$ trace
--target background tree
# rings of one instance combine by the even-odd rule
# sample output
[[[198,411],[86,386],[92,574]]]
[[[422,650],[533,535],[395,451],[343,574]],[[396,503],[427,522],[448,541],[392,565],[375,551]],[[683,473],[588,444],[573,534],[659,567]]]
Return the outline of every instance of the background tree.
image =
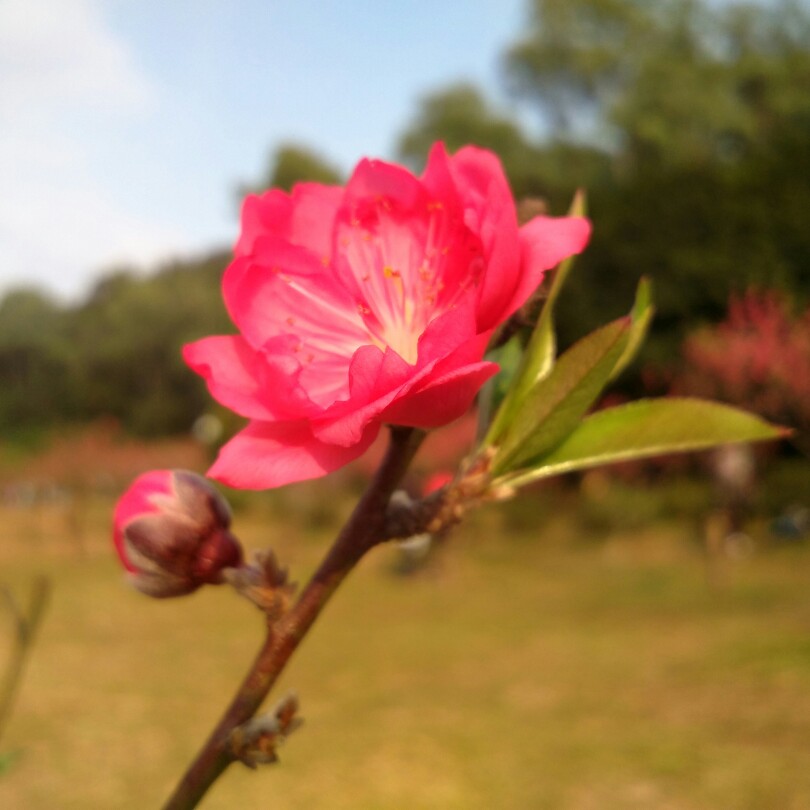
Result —
[[[239,194],[240,201],[246,193],[263,191],[270,188],[279,188],[289,191],[296,182],[311,181],[326,184],[340,184],[343,179],[342,172],[318,152],[304,145],[292,142],[286,142],[277,146],[271,154],[264,172],[256,184],[246,186],[240,189]]]
[[[398,142],[398,156],[414,168],[421,168],[432,143],[441,140],[452,153],[469,142],[492,150],[500,157],[517,198],[539,197],[566,206],[571,189],[579,185],[602,184],[609,167],[608,155],[598,149],[582,145],[573,145],[562,139],[540,143],[528,136],[517,121],[500,111],[471,83],[459,83],[425,96],[421,101],[414,121],[401,135]]]
[[[563,340],[571,340],[597,324],[604,315],[619,315],[640,274],[651,275],[657,288],[658,315],[648,354],[670,363],[689,324],[722,318],[729,293],[754,285],[779,287],[805,301],[810,294],[810,234],[805,226],[810,190],[806,181],[810,139],[810,18],[806,3],[787,0],[774,4],[735,3],[724,7],[695,0],[531,0],[525,34],[505,53],[507,83],[520,104],[536,113],[545,130],[544,137],[521,137],[520,149],[487,142],[495,148],[506,147],[504,163],[515,190],[547,196],[553,213],[561,213],[578,185],[587,186],[595,229],[592,244],[580,261],[560,305]],[[425,99],[417,123],[429,137],[455,142],[489,136],[487,108],[457,105],[444,114],[439,103],[453,99],[452,89]],[[409,159],[415,160],[413,145],[423,143],[411,128],[402,144]],[[498,131],[509,132],[509,118],[500,117]]]
[[[19,289],[10,291],[0,302],[0,430],[4,435],[17,434],[32,426],[51,421],[63,421],[76,414],[76,392],[73,383],[75,359],[66,340],[66,312],[58,303],[40,291],[32,289]]]
[[[696,0],[660,0],[654,4],[642,0],[534,0],[530,3],[528,32],[507,53],[506,68],[513,92],[530,103],[554,131],[596,142],[611,148],[622,166],[653,163],[665,167],[732,162],[765,145],[782,126],[806,114],[810,104],[806,90],[810,77],[810,15],[804,3],[790,0],[769,4],[735,3],[720,7]]]
[[[718,324],[701,328],[689,334],[683,344],[683,364],[674,382],[675,392],[708,397],[743,406],[796,430],[794,442],[810,454],[810,306],[798,314],[784,296],[774,292],[753,289],[730,300],[726,317]]]

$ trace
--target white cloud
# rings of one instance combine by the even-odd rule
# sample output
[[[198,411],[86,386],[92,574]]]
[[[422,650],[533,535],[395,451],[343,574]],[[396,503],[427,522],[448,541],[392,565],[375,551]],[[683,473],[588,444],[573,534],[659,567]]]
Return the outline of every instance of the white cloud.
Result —
[[[111,107],[117,110],[139,109],[148,104],[153,94],[149,84],[133,65],[127,48],[106,28],[98,5],[90,0],[0,0],[0,108],[15,113],[40,112],[78,103],[92,108]]]
[[[0,195],[0,285],[40,285],[68,297],[83,292],[94,271],[114,265],[148,264],[185,243],[183,234],[123,210],[104,188],[60,165],[64,155],[49,153],[50,159],[37,164],[42,169],[49,163],[57,170],[33,172],[29,169],[13,185],[13,193]],[[17,148],[14,158],[50,149],[50,145],[31,143],[24,148]],[[0,159],[0,177],[14,172],[7,159]],[[0,141],[0,155],[6,151]]]
[[[149,262],[186,242],[182,235],[129,210],[127,200],[116,198],[123,190],[108,190],[94,159],[94,145],[117,125],[149,114],[157,105],[157,94],[145,75],[138,70],[125,43],[105,23],[98,0],[0,0],[0,189],[0,289],[23,283],[37,283],[69,296],[80,292],[95,271],[114,262]]]

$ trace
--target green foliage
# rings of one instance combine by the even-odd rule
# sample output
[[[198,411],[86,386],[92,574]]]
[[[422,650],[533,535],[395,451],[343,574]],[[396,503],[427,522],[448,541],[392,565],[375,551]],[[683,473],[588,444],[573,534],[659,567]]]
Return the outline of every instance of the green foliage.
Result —
[[[103,415],[116,416],[130,432],[147,436],[185,431],[208,404],[204,386],[185,366],[179,352],[185,342],[210,334],[232,330],[221,302],[220,277],[227,259],[226,254],[216,254],[198,261],[174,264],[149,277],[119,270],[100,281],[86,301],[74,306],[60,306],[38,293],[23,291],[10,292],[0,304],[0,431],[11,437],[27,426],[87,420]]]
[[[398,151],[401,158],[414,167],[421,167],[433,143],[442,140],[451,153],[470,143],[492,150],[498,155],[512,184],[513,191],[518,198],[534,196],[556,197],[559,189],[589,184],[597,178],[603,178],[610,168],[606,155],[593,148],[572,145],[561,141],[542,145],[533,142],[519,124],[500,111],[473,85],[461,83],[425,96],[422,100],[415,120],[400,137]]]
[[[727,443],[782,439],[784,431],[751,414],[722,404],[694,399],[666,398],[662,399],[642,400],[597,412],[589,416],[562,442],[549,452],[524,463],[525,470],[507,479],[512,485],[522,485],[542,478],[627,460],[704,449]]]
[[[251,191],[259,192],[272,188],[280,188],[288,192],[297,182],[309,181],[327,184],[339,184],[343,180],[341,171],[315,151],[305,146],[292,142],[287,142],[278,146],[272,154],[264,174],[256,185],[242,190],[240,196]]]
[[[508,173],[515,178],[515,191],[520,196],[543,193],[544,183],[539,164],[541,153],[528,139],[518,124],[496,110],[477,88],[467,83],[460,83],[424,97],[416,119],[399,139],[399,153],[404,160],[414,166],[421,166],[432,144],[441,139],[451,153],[470,143],[492,150],[498,154]]]
[[[576,119],[593,112],[589,107],[597,107],[618,92],[627,74],[627,61],[640,57],[639,52],[649,34],[650,22],[661,14],[661,6],[672,6],[672,0],[652,4],[643,0],[531,0],[529,29],[524,37],[509,50],[507,63],[514,89],[537,104],[550,118],[555,131],[565,135],[576,127]]]
[[[529,31],[509,52],[508,65],[515,90],[550,115],[557,131],[576,132],[603,141],[616,140],[626,161],[672,166],[687,166],[739,160],[755,147],[765,145],[787,119],[810,105],[805,91],[810,75],[810,16],[802,4],[785,0],[770,6],[736,3],[720,8],[698,0],[660,0],[654,4],[642,0],[532,0]]]
[[[535,386],[551,372],[556,357],[557,345],[554,323],[554,311],[557,299],[569,275],[575,256],[569,256],[554,270],[552,282],[536,325],[514,373],[510,377],[513,381],[512,387],[504,392],[503,403],[496,415],[487,435],[491,442],[501,435],[507,422],[513,416],[516,404],[523,400]],[[573,216],[585,216],[586,208],[584,195],[577,192],[568,213]]]
[[[74,341],[84,349],[83,378],[84,405],[88,414],[105,413],[117,416],[133,432],[140,435],[156,435],[187,430],[193,421],[208,405],[204,389],[183,363],[180,353],[183,344],[199,337],[231,330],[221,302],[220,279],[226,256],[215,256],[197,265],[175,265],[150,278],[119,277],[113,285],[107,282],[100,285],[76,315]]]
[[[631,320],[630,331],[627,343],[622,354],[616,363],[610,375],[610,380],[615,379],[631,364],[642,347],[652,321],[654,310],[652,302],[651,286],[648,279],[642,278],[638,287],[633,308],[630,316]]]
[[[578,342],[559,358],[548,375],[531,387],[526,395],[513,401],[511,415],[493,463],[494,473],[518,467],[525,460],[540,455],[562,441],[576,426],[601,393],[619,359],[623,354],[629,339],[630,319],[620,319],[590,334]],[[490,439],[498,443],[501,437],[496,435]]]
[[[616,462],[703,449],[729,443],[771,440],[785,437],[786,431],[750,414],[716,403],[693,399],[644,400],[583,417],[603,393],[604,388],[635,358],[649,326],[653,311],[649,283],[642,278],[630,316],[611,323],[585,336],[557,359],[553,327],[555,303],[570,270],[570,262],[559,269],[522,362],[482,444],[482,455],[494,450],[489,468],[496,485],[521,486],[542,478]]]
[[[66,342],[66,315],[57,303],[39,291],[30,289],[19,289],[9,292],[0,302],[0,380],[4,381],[0,389],[0,429],[13,426],[16,430],[48,420],[56,413],[70,414],[75,408],[72,374],[75,366],[74,359]]]

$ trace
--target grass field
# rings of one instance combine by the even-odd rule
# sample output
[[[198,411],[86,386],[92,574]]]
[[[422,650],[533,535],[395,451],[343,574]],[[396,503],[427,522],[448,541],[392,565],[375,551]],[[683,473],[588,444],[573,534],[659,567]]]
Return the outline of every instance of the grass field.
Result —
[[[287,742],[279,765],[255,772],[232,767],[201,806],[209,810],[272,808],[295,810],[414,810],[659,808],[663,810],[797,810],[810,807],[810,548],[761,548],[744,560],[726,560],[710,579],[693,524],[672,519],[583,537],[573,499],[543,504],[535,521],[496,510],[480,513],[458,532],[433,566],[413,578],[393,575],[394,549],[378,549],[350,579],[302,647],[277,693],[293,687],[300,696],[306,725]],[[253,608],[221,587],[172,602],[153,602],[125,588],[107,543],[108,503],[92,504],[81,547],[64,534],[64,517],[57,510],[1,512],[0,578],[21,597],[36,573],[52,578],[53,597],[0,751],[20,754],[0,779],[0,807],[12,810],[157,809],[220,712],[260,641],[260,618]],[[306,531],[300,512],[311,507],[251,510],[237,518],[236,529],[249,545],[272,543],[299,581],[313,568],[331,532],[329,515]],[[2,666],[12,625],[1,615]]]

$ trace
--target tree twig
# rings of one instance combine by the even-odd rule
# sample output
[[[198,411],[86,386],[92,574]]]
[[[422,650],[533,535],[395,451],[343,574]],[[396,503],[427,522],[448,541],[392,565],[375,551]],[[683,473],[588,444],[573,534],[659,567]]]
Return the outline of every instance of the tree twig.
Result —
[[[386,456],[372,481],[320,566],[292,608],[278,622],[269,624],[266,639],[239,690],[215,729],[164,806],[164,810],[190,810],[197,805],[209,788],[236,758],[228,743],[233,730],[253,717],[297,648],[334,592],[367,551],[385,539],[386,511],[391,497],[425,435],[415,429],[394,427]]]

